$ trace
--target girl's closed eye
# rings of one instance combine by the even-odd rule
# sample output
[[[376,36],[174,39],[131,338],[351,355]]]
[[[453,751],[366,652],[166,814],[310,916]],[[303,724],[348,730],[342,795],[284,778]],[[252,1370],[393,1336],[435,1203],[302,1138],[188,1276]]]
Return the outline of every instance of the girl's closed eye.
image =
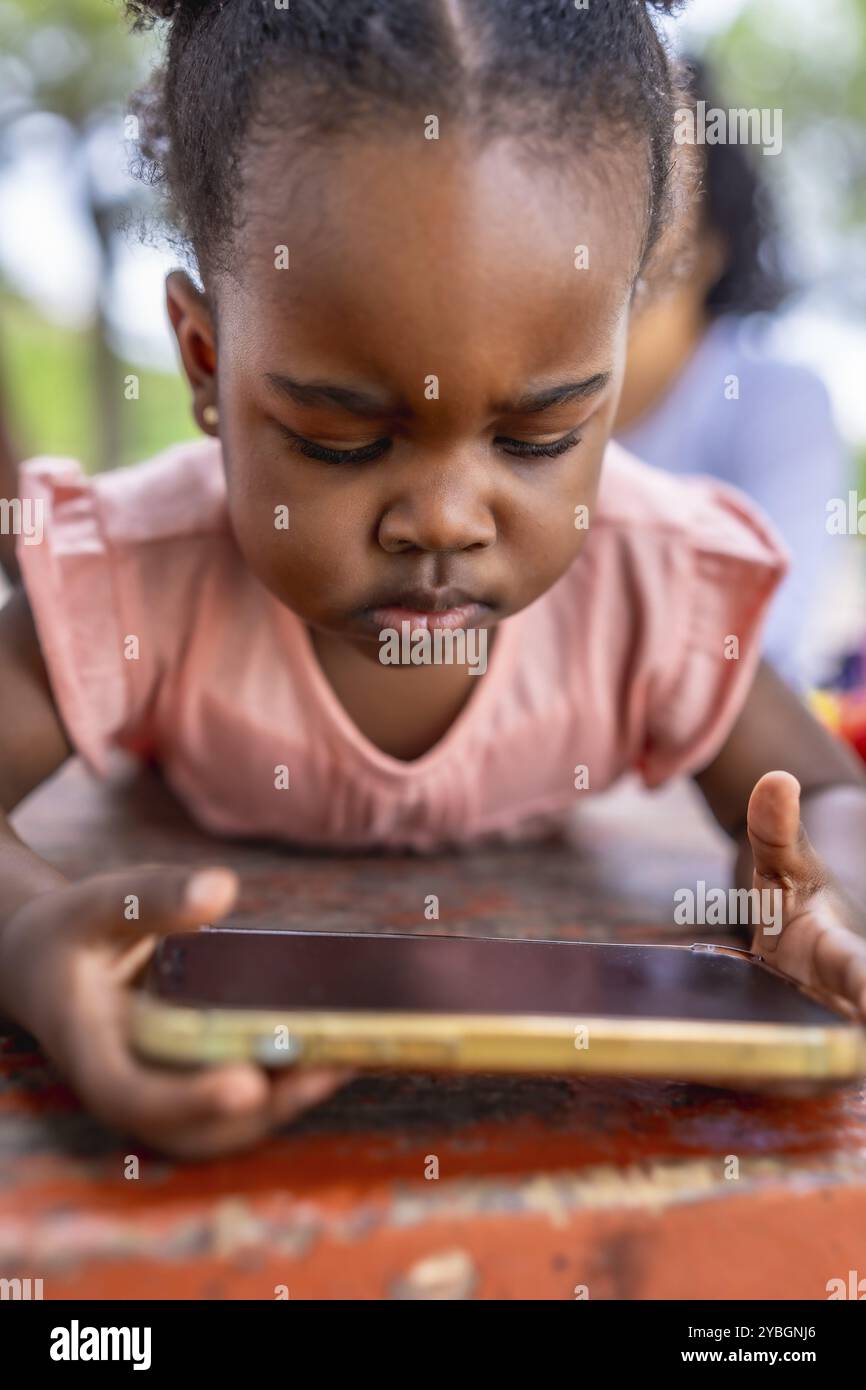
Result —
[[[383,456],[391,446],[392,440],[387,437],[380,438],[365,445],[349,449],[334,448],[320,444],[292,430],[280,422],[279,430],[288,441],[293,451],[309,458],[331,464],[358,464],[372,461]]]
[[[568,434],[548,443],[539,443],[519,440],[498,435],[493,442],[507,453],[520,458],[555,458],[569,451],[580,443],[582,436],[578,427]]]
[[[288,440],[293,450],[309,458],[331,464],[361,464],[381,458],[394,442],[386,436],[359,447],[348,449],[339,449],[320,444],[294,431],[280,423],[280,431]],[[577,446],[581,440],[580,428],[577,427],[567,434],[549,442],[535,442],[504,436],[496,436],[492,443],[503,452],[517,458],[556,458]]]

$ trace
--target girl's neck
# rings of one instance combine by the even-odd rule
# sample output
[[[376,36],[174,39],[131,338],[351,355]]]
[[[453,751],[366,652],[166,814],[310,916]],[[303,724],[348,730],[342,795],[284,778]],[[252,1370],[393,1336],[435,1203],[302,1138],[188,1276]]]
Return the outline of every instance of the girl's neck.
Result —
[[[386,666],[348,641],[310,629],[311,642],[320,667],[339,701],[360,732],[381,751],[397,759],[411,761],[421,757],[443,738],[484,676],[471,674],[468,665],[458,663],[420,666]],[[494,632],[488,632],[488,649],[496,638]]]

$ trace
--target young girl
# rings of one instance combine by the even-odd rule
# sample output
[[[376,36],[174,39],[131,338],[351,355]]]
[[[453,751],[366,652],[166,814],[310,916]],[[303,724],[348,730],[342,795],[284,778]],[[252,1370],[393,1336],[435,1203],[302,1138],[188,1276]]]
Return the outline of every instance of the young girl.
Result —
[[[72,461],[36,460],[25,471],[24,492],[44,515],[43,543],[19,546],[24,583],[0,616],[0,802],[7,813],[75,751],[103,775],[120,749],[154,760],[189,809],[211,829],[330,846],[432,846],[496,833],[527,834],[634,768],[649,786],[689,772],[740,849],[740,881],[783,893],[784,927],[757,928],[755,947],[782,969],[866,1014],[866,950],[860,913],[841,885],[863,891],[866,791],[860,770],[759,661],[760,618],[785,565],[773,533],[740,495],[718,483],[673,480],[607,444],[622,379],[629,306],[668,216],[675,89],[644,0],[354,0],[139,0],[134,11],[171,19],[166,69],[148,110],[150,146],[202,279],[171,275],[167,303],[204,441],[90,481]],[[340,1083],[334,1074],[265,1075],[250,1065],[179,1075],[140,1064],[124,1042],[128,987],[159,933],[196,928],[229,912],[238,886],[229,870],[136,867],[70,884],[5,828],[1,843],[0,1007],[32,1032],[100,1116],[175,1153],[214,1153],[253,1142]],[[384,665],[382,635],[405,627],[411,635],[469,629],[487,642],[487,671],[459,663]],[[123,911],[132,893],[141,905],[135,923]]]

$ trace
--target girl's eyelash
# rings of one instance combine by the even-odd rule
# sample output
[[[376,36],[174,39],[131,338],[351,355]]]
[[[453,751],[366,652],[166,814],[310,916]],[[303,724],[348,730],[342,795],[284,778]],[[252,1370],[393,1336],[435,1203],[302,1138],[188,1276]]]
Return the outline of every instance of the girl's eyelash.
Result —
[[[390,445],[391,441],[385,437],[360,448],[349,450],[335,450],[320,445],[284,429],[292,449],[306,457],[333,465],[348,464],[358,464],[370,461],[381,456]]]
[[[554,458],[559,456],[580,443],[581,437],[580,432],[576,430],[560,439],[544,445],[515,440],[503,437],[499,437],[493,441],[501,446],[508,445],[513,447],[505,448],[505,452],[517,457],[531,458],[538,457]]]
[[[390,445],[390,439],[384,438],[357,449],[347,450],[330,449],[284,429],[285,434],[294,450],[306,457],[333,465],[365,463],[380,457]],[[581,437],[578,431],[572,431],[569,435],[545,445],[516,440],[505,437],[497,437],[493,442],[503,447],[503,451],[517,458],[557,457],[579,444]]]

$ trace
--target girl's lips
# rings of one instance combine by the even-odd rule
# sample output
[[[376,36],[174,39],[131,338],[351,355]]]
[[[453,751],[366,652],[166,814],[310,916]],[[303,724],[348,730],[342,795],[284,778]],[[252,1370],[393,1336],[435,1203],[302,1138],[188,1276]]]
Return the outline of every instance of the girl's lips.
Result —
[[[482,625],[490,610],[486,604],[474,602],[436,611],[418,611],[401,607],[387,607],[368,610],[364,617],[376,631],[391,630],[402,632],[402,624],[409,623],[411,631],[419,630],[458,629]]]

